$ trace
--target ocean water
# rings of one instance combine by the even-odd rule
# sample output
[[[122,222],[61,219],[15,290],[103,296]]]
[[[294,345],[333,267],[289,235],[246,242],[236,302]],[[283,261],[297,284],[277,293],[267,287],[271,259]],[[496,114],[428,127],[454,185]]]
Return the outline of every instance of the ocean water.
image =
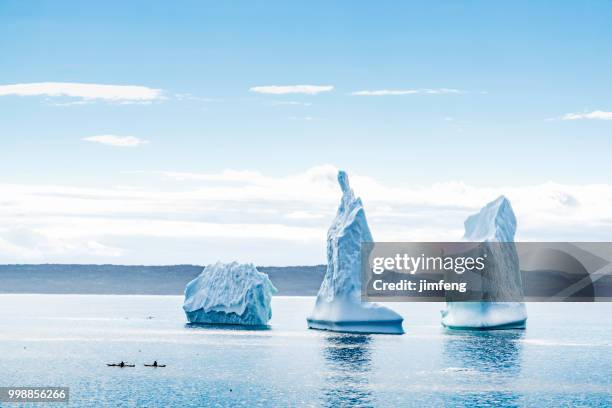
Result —
[[[254,406],[374,406],[378,407],[429,406],[612,406],[612,304],[528,304],[528,328],[523,331],[466,332],[445,330],[440,325],[439,311],[443,305],[431,303],[388,304],[404,316],[405,335],[353,335],[307,330],[305,319],[315,301],[312,297],[276,297],[273,301],[273,317],[269,330],[244,330],[187,326],[181,307],[182,297],[171,296],[13,295],[0,295],[0,386],[70,386],[70,406],[145,406],[149,407]],[[105,364],[122,360],[138,364],[135,368],[111,368]],[[155,369],[141,366],[155,359],[169,366]]]

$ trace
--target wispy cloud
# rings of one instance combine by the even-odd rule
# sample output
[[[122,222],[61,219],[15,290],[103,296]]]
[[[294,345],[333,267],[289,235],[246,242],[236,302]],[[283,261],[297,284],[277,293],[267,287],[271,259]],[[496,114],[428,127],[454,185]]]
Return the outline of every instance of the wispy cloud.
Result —
[[[284,218],[298,220],[306,220],[319,219],[324,218],[324,215],[319,213],[314,213],[307,211],[302,210],[298,211],[292,211],[284,215]]]
[[[72,257],[84,254],[102,259],[110,259],[119,257],[123,255],[123,250],[120,248],[106,245],[96,241],[81,237],[81,239],[59,239],[45,232],[40,232],[35,228],[31,228],[24,226],[15,226],[0,230],[0,252],[6,258],[31,262],[38,260],[50,260],[55,257],[60,256]]]
[[[596,110],[596,111],[580,113],[568,113],[561,117],[562,120],[612,120],[612,111],[606,111]]]
[[[330,85],[293,85],[285,86],[273,85],[268,86],[258,86],[252,87],[248,90],[252,92],[264,94],[283,95],[288,94],[298,94],[315,95],[323,92],[327,92],[331,91],[335,88]]]
[[[312,105],[313,104],[309,102],[289,101],[278,101],[273,103],[272,102],[272,106],[301,106],[308,107]]]
[[[391,89],[369,90],[365,90],[357,91],[350,94],[356,96],[398,96],[403,95],[426,94],[436,95],[439,94],[457,94],[464,93],[463,91],[456,89],[444,88],[432,89],[427,88],[423,89]]]
[[[0,85],[0,96],[37,96],[77,98],[87,102],[102,101],[117,103],[149,103],[157,100],[164,99],[161,89],[149,88],[149,87],[133,85],[117,85],[82,83],[60,82],[41,82],[37,83],[24,83],[18,84]]]
[[[178,101],[194,101],[208,103],[215,102],[219,102],[223,100],[216,98],[202,97],[198,96],[188,93],[176,93],[172,96]]]
[[[154,172],[161,175],[166,179],[178,181],[212,181],[235,182],[248,182],[262,178],[263,176],[258,172],[246,170],[225,170],[219,173],[198,173],[174,171],[159,171]]]
[[[98,143],[111,146],[120,147],[136,147],[144,144],[148,144],[149,141],[132,136],[103,135],[96,135],[82,138],[83,141]]]

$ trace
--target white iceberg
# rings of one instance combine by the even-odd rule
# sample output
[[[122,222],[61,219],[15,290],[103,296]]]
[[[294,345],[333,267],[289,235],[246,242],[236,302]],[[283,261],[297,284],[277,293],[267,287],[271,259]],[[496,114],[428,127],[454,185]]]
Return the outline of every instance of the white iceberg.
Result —
[[[228,264],[218,263],[207,266],[199,276],[187,284],[185,291],[185,299],[183,307],[189,322],[201,324],[222,324],[260,326],[266,325],[272,315],[271,304],[271,298],[277,291],[266,274],[259,272],[253,264],[241,264],[234,262]]]
[[[327,240],[327,270],[318,294],[313,312],[307,319],[308,328],[345,332],[401,334],[403,318],[392,310],[376,304],[361,301],[361,242],[372,242],[372,236],[369,229],[361,200],[355,197],[345,172],[339,171],[338,179],[343,195],[336,217],[328,231]]]
[[[509,200],[503,196],[488,204],[478,213],[467,218],[464,224],[465,228],[464,241],[491,243],[488,248],[493,254],[496,264],[494,268],[486,268],[494,272],[482,281],[488,286],[483,288],[484,292],[488,293],[494,301],[472,302],[448,302],[446,310],[442,311],[442,324],[448,328],[463,329],[475,329],[479,330],[490,329],[524,328],[526,323],[527,314],[524,302],[495,302],[494,299],[523,299],[523,291],[518,257],[515,245],[497,245],[493,243],[513,243],[516,230],[516,219]]]

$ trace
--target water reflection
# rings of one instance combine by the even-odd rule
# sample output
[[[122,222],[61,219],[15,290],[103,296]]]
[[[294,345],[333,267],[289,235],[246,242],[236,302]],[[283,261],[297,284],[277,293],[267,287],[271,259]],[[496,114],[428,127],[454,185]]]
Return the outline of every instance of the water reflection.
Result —
[[[449,374],[455,373],[448,379],[460,387],[464,384],[466,392],[449,395],[447,401],[449,406],[457,406],[488,407],[492,406],[515,407],[524,405],[521,401],[521,395],[513,391],[513,387],[518,380],[521,372],[522,345],[521,340],[524,335],[524,330],[470,331],[456,331],[448,330],[444,341],[443,362],[445,369]],[[480,390],[476,392],[469,391],[473,383],[475,374],[481,379],[478,385]]]
[[[271,325],[251,325],[229,324],[203,323],[185,323],[184,326],[186,329],[201,330],[222,330],[233,331],[231,330],[240,331],[264,331],[271,330]]]
[[[323,405],[330,407],[368,407],[373,406],[371,402],[371,392],[369,388],[369,374],[371,370],[371,345],[372,339],[370,335],[334,333],[324,336],[323,354],[326,365],[326,377],[323,392]]]

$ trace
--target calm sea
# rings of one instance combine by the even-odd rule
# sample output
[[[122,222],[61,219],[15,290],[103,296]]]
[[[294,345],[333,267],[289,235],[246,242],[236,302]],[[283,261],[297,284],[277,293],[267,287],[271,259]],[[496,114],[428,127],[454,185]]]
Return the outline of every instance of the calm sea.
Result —
[[[440,326],[439,311],[443,305],[430,303],[388,304],[404,316],[405,335],[350,335],[307,330],[305,320],[315,298],[274,297],[271,329],[260,331],[187,327],[181,307],[182,298],[173,296],[13,295],[0,295],[0,386],[70,386],[70,406],[145,406],[149,407],[244,406],[372,406],[389,407],[412,406],[612,406],[612,304],[528,304],[528,327],[525,331],[459,332],[447,331]],[[136,368],[111,368],[105,364],[122,360],[136,364]],[[167,364],[166,368],[147,368],[142,365],[154,361]]]

